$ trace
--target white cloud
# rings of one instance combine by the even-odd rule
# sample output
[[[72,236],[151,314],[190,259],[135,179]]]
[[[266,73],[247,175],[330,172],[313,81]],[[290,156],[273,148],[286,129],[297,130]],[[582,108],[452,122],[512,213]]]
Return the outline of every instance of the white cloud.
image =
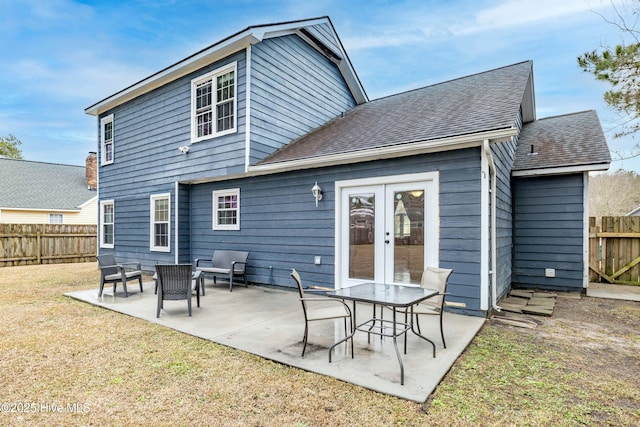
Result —
[[[533,1],[509,0],[489,8],[483,9],[474,14],[474,21],[450,28],[455,35],[465,35],[488,31],[497,31],[504,28],[521,27],[537,24],[543,25],[554,20],[561,19],[565,22],[569,20],[581,19],[583,15],[605,7],[611,7],[608,3],[596,3],[590,4],[583,0],[537,0]]]
[[[429,8],[419,4],[408,6],[410,13],[404,8],[400,11],[389,8],[384,16],[372,17],[367,28],[360,28],[358,32],[342,38],[348,51],[431,43],[461,37],[487,35],[493,38],[499,36],[499,31],[516,29],[520,32],[531,31],[532,26],[537,32],[549,25],[559,26],[563,27],[591,19],[598,13],[612,9],[611,1],[604,0],[505,0],[486,8],[480,8],[480,3],[471,1],[463,5],[458,2],[454,8],[448,5],[437,7],[429,4]]]

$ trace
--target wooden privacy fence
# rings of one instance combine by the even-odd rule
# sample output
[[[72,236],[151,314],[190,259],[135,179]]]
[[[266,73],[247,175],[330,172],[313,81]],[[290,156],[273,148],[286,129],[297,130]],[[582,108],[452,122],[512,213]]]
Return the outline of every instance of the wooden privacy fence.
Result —
[[[0,267],[24,265],[87,262],[95,260],[97,245],[97,225],[34,224],[0,224]]]
[[[602,217],[599,222],[594,216],[590,218],[589,231],[589,253],[590,281],[597,282],[605,282],[615,284],[640,285],[640,217],[629,216],[627,217]]]

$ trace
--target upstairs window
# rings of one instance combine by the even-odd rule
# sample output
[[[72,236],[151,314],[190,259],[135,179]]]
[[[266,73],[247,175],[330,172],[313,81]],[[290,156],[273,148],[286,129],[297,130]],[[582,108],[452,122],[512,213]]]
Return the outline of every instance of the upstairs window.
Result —
[[[170,195],[168,194],[151,195],[151,216],[150,220],[151,226],[150,232],[151,236],[150,243],[150,250],[154,251],[169,252],[170,250]]]
[[[105,165],[113,163],[114,159],[114,137],[113,118],[113,114],[101,119],[101,164]]]
[[[240,205],[239,207],[240,188],[234,189],[213,191],[213,230],[240,230]]]
[[[237,111],[236,106],[236,63],[234,63],[192,80],[192,141],[197,141],[226,134],[235,132]]]

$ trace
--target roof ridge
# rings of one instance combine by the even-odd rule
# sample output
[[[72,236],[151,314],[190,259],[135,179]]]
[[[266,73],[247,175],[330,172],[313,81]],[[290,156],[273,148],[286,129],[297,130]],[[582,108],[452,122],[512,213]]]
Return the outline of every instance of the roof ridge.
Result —
[[[563,117],[581,114],[592,112],[595,112],[597,115],[597,111],[594,109],[587,109],[589,110],[585,110],[576,112],[562,114],[540,118],[534,121],[535,122],[530,122],[528,123],[533,123],[541,121],[550,119],[554,119]]]
[[[73,167],[84,168],[87,166],[83,165],[76,165],[59,163],[30,160],[24,159],[18,159],[8,158],[0,156],[0,161],[5,160],[11,161],[22,162],[36,163],[50,165],[66,166]]]
[[[370,101],[373,102],[396,96],[402,95],[416,91],[434,87],[442,85],[469,78],[476,76],[493,72],[504,69],[521,65],[528,63],[532,64],[534,62],[531,60],[525,60],[520,62],[512,64],[499,67],[492,69],[454,78],[440,82],[412,89],[397,93],[384,96]]]

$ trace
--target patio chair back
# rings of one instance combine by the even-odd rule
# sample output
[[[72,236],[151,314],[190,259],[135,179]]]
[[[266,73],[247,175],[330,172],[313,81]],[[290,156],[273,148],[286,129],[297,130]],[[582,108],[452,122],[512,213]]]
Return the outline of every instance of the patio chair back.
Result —
[[[189,315],[191,317],[192,281],[192,264],[157,264],[156,269],[158,280],[158,294],[157,317],[159,317],[160,311],[163,307],[163,300],[180,300],[187,299]]]
[[[124,289],[125,296],[128,296],[127,285],[128,280],[139,280],[140,291],[143,292],[142,274],[141,267],[139,262],[127,262],[118,264],[114,255],[108,254],[106,255],[100,255],[96,256],[101,273],[99,296],[100,298],[102,295],[105,283],[113,283],[113,293],[115,297],[117,283],[121,282]]]
[[[423,273],[421,284],[422,288],[438,290],[438,294],[428,299],[423,301],[415,307],[414,312],[419,333],[420,332],[419,315],[439,315],[439,320],[440,332],[444,348],[446,348],[446,343],[443,328],[443,316],[448,280],[452,273],[452,269],[448,269],[433,267],[427,267]]]
[[[422,276],[421,283],[421,287],[428,289],[433,289],[438,291],[439,295],[446,293],[446,289],[448,282],[449,277],[452,273],[452,269],[448,269],[432,267],[427,267],[424,271]]]
[[[311,296],[311,292],[308,297],[305,294],[300,275],[295,269],[292,269],[291,276],[296,282],[303,310],[305,323],[305,328],[303,338],[303,347],[301,357],[304,357],[305,352],[308,340],[309,322],[324,320],[329,320],[342,319],[344,323],[344,335],[348,336],[347,323],[347,318],[349,321],[349,330],[351,330],[352,324],[351,311],[345,302],[341,300],[327,298],[321,295],[317,295]],[[312,305],[319,303],[327,308],[319,311],[314,308],[310,313],[307,303],[309,300]],[[353,355],[353,340],[351,340],[351,349]]]
[[[104,275],[118,274],[118,269],[116,266],[117,263],[113,255],[99,255],[95,258],[97,258],[99,266]]]
[[[228,269],[233,266],[233,271],[234,275],[243,275],[245,272],[247,260],[249,253],[244,251],[220,250],[216,250],[213,255],[212,262],[214,268],[223,268]]]

